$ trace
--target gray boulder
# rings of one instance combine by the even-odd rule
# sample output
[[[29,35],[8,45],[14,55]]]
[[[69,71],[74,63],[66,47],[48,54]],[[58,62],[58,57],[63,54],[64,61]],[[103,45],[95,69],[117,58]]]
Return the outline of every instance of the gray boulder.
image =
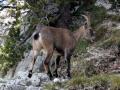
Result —
[[[28,73],[29,72],[25,72],[19,71],[16,76],[11,79],[6,81],[6,82],[0,84],[0,90],[43,90],[41,86],[42,85],[44,85],[42,84],[50,81],[48,76],[46,75],[48,74],[42,73],[33,73],[32,77],[30,78],[27,77]]]

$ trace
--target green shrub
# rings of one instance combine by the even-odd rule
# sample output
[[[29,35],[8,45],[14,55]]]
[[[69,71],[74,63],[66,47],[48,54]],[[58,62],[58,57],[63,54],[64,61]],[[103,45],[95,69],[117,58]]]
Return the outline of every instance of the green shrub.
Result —
[[[92,27],[96,27],[98,24],[102,23],[102,22],[106,17],[107,13],[106,15],[106,9],[102,7],[95,6],[93,7],[92,8],[90,11],[92,15],[91,23]]]
[[[44,90],[56,90],[55,85],[56,84],[47,84],[44,86]]]
[[[104,87],[109,85],[110,81],[109,83],[109,75],[101,74],[99,75],[95,75],[92,77],[91,78],[91,84],[94,86],[104,86]]]
[[[115,75],[111,75],[110,77],[111,85],[111,90],[119,90],[120,88],[120,76]]]
[[[107,38],[104,39],[100,44],[100,46],[104,46],[107,47],[113,45],[119,45],[120,44],[120,40],[119,33],[120,35],[120,30],[113,30],[112,32],[111,30],[111,35]]]
[[[83,40],[79,40],[79,41],[76,46],[75,53],[80,53],[78,54],[86,52],[87,49],[86,49],[89,45],[89,43],[87,41]]]

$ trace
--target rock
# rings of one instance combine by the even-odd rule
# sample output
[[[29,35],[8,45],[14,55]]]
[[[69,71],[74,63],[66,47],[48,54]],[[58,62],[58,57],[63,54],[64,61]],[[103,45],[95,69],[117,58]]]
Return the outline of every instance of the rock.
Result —
[[[110,49],[106,50],[102,48],[97,48],[93,47],[93,49],[91,46],[90,50],[89,48],[87,52],[91,55],[85,59],[89,61],[95,59],[99,60],[109,58],[110,59],[111,57],[111,59],[116,57],[114,54],[114,52],[118,52],[114,50],[116,49]]]
[[[60,79],[58,78],[56,78],[52,81],[55,83],[60,83]]]
[[[29,71],[31,62],[32,62],[32,51],[29,52],[25,54],[25,59],[24,59],[18,63],[17,67],[16,68],[14,76],[18,75],[19,74],[20,74],[19,70],[20,71],[24,72]],[[44,56],[42,57],[43,56],[38,56],[35,64],[33,70],[33,72],[40,72],[40,70],[43,71],[43,64]]]
[[[15,74],[14,78],[23,79],[28,78],[27,75],[28,75],[28,71],[18,71],[16,75]]]
[[[38,73],[38,78],[39,76],[42,82],[46,82],[50,80],[47,74],[43,73]]]
[[[38,76],[34,74],[30,79],[32,85],[35,86],[40,86],[41,81],[40,78],[39,76],[38,78]]]
[[[120,66],[118,52],[119,52],[118,47],[117,45],[112,45],[112,46],[108,48],[104,48],[100,47],[102,48],[98,47],[100,48],[96,47],[91,47],[86,51],[88,52],[86,56],[84,58],[89,64],[86,69],[86,73],[92,73],[90,72],[97,73],[101,73],[105,72],[114,73],[118,73],[120,72],[119,68]],[[93,69],[90,69],[91,68]]]
[[[8,70],[10,71],[7,71],[7,73],[4,78],[8,79],[12,78],[14,73],[15,67],[12,68]]]
[[[43,90],[41,86],[45,83],[48,82],[50,82],[49,77],[48,78],[47,74],[41,73],[33,73],[32,77],[30,78],[27,77],[28,73],[28,72],[19,71],[16,75],[16,76],[12,78],[9,80],[4,81],[2,78],[0,81],[0,90]]]
[[[0,88],[0,90],[26,90],[26,87],[25,86],[17,85],[8,85],[10,86],[6,85],[2,85]]]
[[[18,75],[19,73],[19,71],[27,71],[29,67],[29,65],[32,60],[32,52],[31,51],[27,53],[29,54],[27,55],[26,55],[25,59],[21,60],[18,64],[16,68],[14,76]]]
[[[42,90],[38,87],[31,86],[27,87],[27,89],[25,90]]]
[[[110,9],[112,6],[112,4],[110,4],[109,0],[97,0],[95,4],[97,6],[101,6],[105,8],[106,9]]]

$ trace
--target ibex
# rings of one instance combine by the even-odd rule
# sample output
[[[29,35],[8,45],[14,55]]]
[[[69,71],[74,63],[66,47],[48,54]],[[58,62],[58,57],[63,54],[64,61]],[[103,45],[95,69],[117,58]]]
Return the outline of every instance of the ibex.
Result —
[[[71,32],[71,31],[67,29],[61,28],[50,27],[46,26],[40,29],[38,24],[38,30],[33,36],[33,40],[32,44],[33,50],[33,57],[32,66],[29,72],[28,78],[32,76],[32,72],[34,64],[36,60],[36,58],[39,52],[43,49],[46,53],[46,57],[44,61],[44,67],[46,72],[50,78],[51,80],[52,78],[52,76],[49,66],[50,61],[54,51],[57,51],[60,55],[57,56],[56,61],[57,66],[56,64],[55,76],[57,77],[58,76],[57,71],[57,69],[59,65],[60,58],[62,55],[67,63],[67,76],[70,77],[71,77],[70,70],[70,59],[75,48],[77,41],[78,43],[79,38],[83,38],[92,42],[94,38],[92,29],[91,30],[89,18],[85,15],[81,15],[86,19],[86,22],[80,27],[79,28],[79,29],[73,32]]]

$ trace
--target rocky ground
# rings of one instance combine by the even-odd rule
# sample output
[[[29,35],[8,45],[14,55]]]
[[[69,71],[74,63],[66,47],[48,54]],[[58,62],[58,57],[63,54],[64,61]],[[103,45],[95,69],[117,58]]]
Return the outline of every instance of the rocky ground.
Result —
[[[93,90],[95,88],[95,86],[93,87],[93,86],[87,86],[83,88],[80,86],[76,88],[71,86],[71,87],[66,85],[66,86],[64,85],[64,87],[58,85],[59,87],[56,84],[64,84],[64,82],[67,82],[68,80],[67,79],[62,79],[62,78],[56,78],[54,80],[50,81],[49,78],[44,72],[43,73],[39,73],[39,68],[36,68],[37,67],[41,64],[38,65],[38,63],[37,64],[35,64],[34,73],[33,76],[31,78],[29,78],[27,76],[28,75],[28,70],[26,68],[28,68],[26,64],[26,60],[24,60],[20,62],[16,69],[17,71],[16,70],[14,76],[12,77],[10,76],[11,75],[12,71],[11,72],[9,71],[8,75],[5,76],[5,79],[0,79],[0,90],[84,90],[84,89],[87,89],[87,90]],[[119,56],[119,48],[117,46],[113,46],[106,49],[100,48],[100,47],[99,48],[96,48],[95,46],[89,47],[89,48],[87,48],[87,51],[86,54],[82,55],[82,57],[84,57],[84,59],[88,64],[86,65],[86,68],[82,69],[81,68],[83,68],[81,64],[81,67],[77,67],[77,64],[74,64],[72,63],[72,66],[76,68],[72,68],[73,72],[75,69],[77,69],[78,72],[83,72],[81,70],[85,70],[85,73],[87,76],[92,76],[92,75],[95,75],[100,73],[104,73],[105,74],[105,73],[109,73],[110,74],[110,73],[116,73],[117,76],[119,76],[119,72],[120,72],[120,61],[119,61],[119,58],[120,58]],[[79,56],[74,58],[73,60],[79,60],[80,58]],[[108,88],[107,89],[105,89],[105,87],[101,87],[99,88],[101,90],[100,88],[102,88],[102,90],[108,90]],[[56,85],[56,86],[54,86],[54,88],[52,89],[50,87],[52,87],[52,85]],[[46,85],[51,85],[46,89]],[[72,80],[74,80],[75,77],[74,76]],[[40,58],[38,58],[38,62]],[[98,90],[98,89],[95,89],[95,90]],[[78,70],[81,69],[80,71]],[[68,87],[67,89],[66,87]],[[26,59],[29,60],[29,59]]]
[[[27,76],[28,74],[28,72],[21,72],[23,71],[19,72],[19,75],[18,75],[13,78],[9,80],[8,79],[6,80],[1,80],[0,89],[1,90],[44,90],[42,86],[43,86],[44,83],[48,83],[48,80],[50,83],[50,81],[47,75],[43,73],[34,73],[32,77],[32,78],[29,79]]]
[[[49,78],[45,73],[42,67],[43,63],[42,65],[43,62],[42,62],[44,58],[44,56],[41,57],[41,56],[38,57],[36,62],[34,66],[33,72],[34,72],[31,78],[28,78],[28,74],[29,66],[31,63],[32,58],[31,56],[31,52],[25,54],[25,59],[24,59],[21,61],[19,63],[17,66],[18,67],[12,68],[7,72],[6,76],[3,77],[5,78],[1,78],[0,81],[0,90],[45,90],[44,88],[46,84],[50,84],[53,83],[52,84],[60,82],[62,83],[62,82],[66,81],[66,79],[58,78],[60,79],[56,78],[52,81]]]

